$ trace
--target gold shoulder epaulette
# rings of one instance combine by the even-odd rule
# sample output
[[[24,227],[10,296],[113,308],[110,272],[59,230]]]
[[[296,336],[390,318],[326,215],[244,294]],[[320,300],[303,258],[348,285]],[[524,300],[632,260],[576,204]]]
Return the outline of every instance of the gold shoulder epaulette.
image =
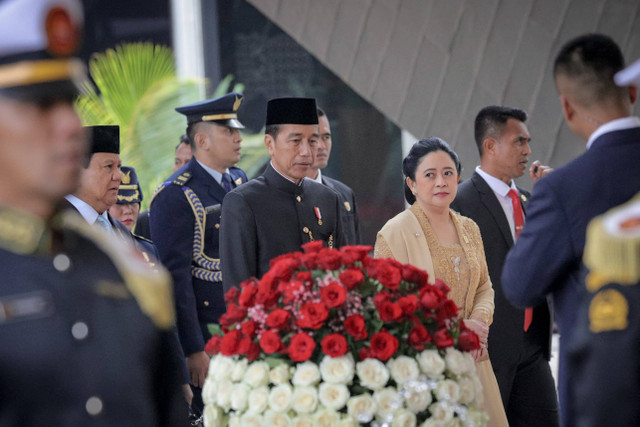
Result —
[[[157,187],[152,196],[149,203],[149,207],[152,204],[156,196],[165,188],[166,184],[167,183],[164,183]]]
[[[173,327],[175,318],[173,298],[170,276],[166,270],[158,266],[152,269],[131,243],[118,239],[107,239],[97,230],[90,226],[80,217],[71,213],[65,213],[61,218],[61,223],[63,227],[71,230],[89,239],[109,257],[120,273],[127,287],[138,303],[142,312],[150,318],[159,329],[168,330]]]
[[[186,184],[190,179],[192,175],[191,172],[186,171],[176,177],[172,182],[174,184],[179,185],[181,186]]]

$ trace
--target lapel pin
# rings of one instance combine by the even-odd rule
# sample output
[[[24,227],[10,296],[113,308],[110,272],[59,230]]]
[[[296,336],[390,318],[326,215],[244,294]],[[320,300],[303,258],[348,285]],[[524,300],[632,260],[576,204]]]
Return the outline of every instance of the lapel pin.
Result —
[[[322,225],[322,215],[320,210],[318,207],[314,207],[314,211],[318,221],[318,225]]]

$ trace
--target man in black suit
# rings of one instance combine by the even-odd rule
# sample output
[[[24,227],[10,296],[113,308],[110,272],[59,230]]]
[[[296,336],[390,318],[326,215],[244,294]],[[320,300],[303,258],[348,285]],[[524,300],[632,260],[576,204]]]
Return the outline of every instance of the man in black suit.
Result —
[[[495,292],[495,306],[494,319],[489,332],[489,354],[500,390],[510,426],[555,426],[559,424],[557,399],[554,382],[549,365],[552,321],[549,306],[546,301],[534,308],[530,324],[525,332],[525,310],[516,308],[507,301],[500,286],[500,278],[505,258],[517,237],[513,200],[509,192],[516,196],[524,212],[530,195],[527,191],[515,185],[514,179],[523,175],[531,152],[529,145],[531,139],[525,123],[528,115],[523,110],[501,106],[487,106],[479,112],[475,120],[475,138],[481,160],[472,177],[460,185],[452,208],[475,221],[480,228],[486,255],[489,272]],[[551,170],[536,162],[530,171],[533,179]]]
[[[300,250],[302,244],[315,240],[324,241],[330,248],[343,246],[344,236],[341,230],[340,209],[341,204],[337,193],[327,187],[305,179],[309,168],[313,165],[318,143],[318,119],[315,98],[279,98],[268,101],[265,142],[272,160],[261,176],[227,193],[223,203],[220,236],[221,260],[224,273],[223,282],[225,291],[254,276],[259,278],[268,271],[270,260],[283,254]]]
[[[575,421],[572,404],[574,398],[572,372],[567,367],[566,344],[571,340],[578,310],[586,294],[585,285],[586,268],[582,262],[587,224],[596,216],[627,201],[640,190],[640,119],[631,116],[631,106],[636,98],[636,88],[632,86],[618,87],[614,82],[614,74],[624,68],[624,60],[620,49],[610,37],[597,34],[589,34],[574,39],[565,44],[556,58],[554,66],[554,76],[566,122],[573,132],[587,143],[587,152],[537,182],[528,209],[527,221],[520,237],[507,256],[502,277],[502,287],[507,299],[519,307],[526,307],[544,302],[548,293],[553,295],[555,317],[560,333],[559,396],[562,425],[573,425]]]
[[[318,108],[318,118],[319,136],[317,154],[313,165],[307,174],[307,178],[313,180],[318,183],[325,185],[337,192],[341,200],[341,215],[343,230],[345,237],[345,244],[350,245],[356,245],[360,243],[360,239],[359,222],[354,192],[350,187],[339,181],[323,174],[321,170],[327,167],[331,152],[332,146],[331,130],[329,121],[325,112],[320,108]]]

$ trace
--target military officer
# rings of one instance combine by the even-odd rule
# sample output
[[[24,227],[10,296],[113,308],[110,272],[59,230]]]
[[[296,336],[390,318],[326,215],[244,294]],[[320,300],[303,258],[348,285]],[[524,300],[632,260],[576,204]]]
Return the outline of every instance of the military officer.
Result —
[[[307,174],[307,178],[311,179],[332,189],[339,194],[342,204],[341,210],[342,218],[342,226],[345,236],[345,244],[352,245],[359,244],[360,240],[359,222],[354,192],[350,187],[339,181],[329,177],[322,173],[322,169],[327,167],[331,152],[332,143],[330,123],[326,114],[321,108],[318,108],[318,118],[319,134],[317,154],[313,165],[309,170]]]
[[[337,193],[326,186],[304,179],[314,162],[318,143],[318,119],[315,98],[280,98],[269,100],[267,110],[265,144],[272,159],[261,176],[230,192],[225,198],[222,213],[221,248],[221,259],[224,273],[223,280],[225,291],[251,277],[261,277],[269,268],[269,261],[278,255],[299,250],[302,244],[314,240],[321,240],[331,247],[343,246],[344,236],[341,229],[340,212],[341,204]]]
[[[85,75],[80,61],[70,57],[78,46],[82,14],[80,3],[74,0],[5,0],[0,3],[0,183],[0,382],[0,426],[161,425],[184,425],[186,407],[180,395],[180,370],[173,364],[170,335],[173,315],[169,277],[165,271],[152,272],[125,244],[107,241],[74,212],[59,212],[58,203],[76,189],[87,151],[85,135],[72,103],[78,91],[73,82]]]
[[[202,387],[208,368],[209,358],[204,351],[205,342],[211,337],[206,325],[216,322],[225,310],[220,267],[218,238],[221,228],[220,215],[223,199],[229,190],[247,181],[245,173],[234,165],[239,161],[242,138],[239,131],[243,126],[236,115],[244,97],[239,93],[231,93],[221,97],[177,108],[178,112],[187,116],[187,133],[192,144],[193,158],[160,186],[151,202],[150,221],[152,239],[158,249],[162,263],[169,269],[174,281],[178,331],[187,362],[192,386]],[[196,398],[201,394],[196,391]]]

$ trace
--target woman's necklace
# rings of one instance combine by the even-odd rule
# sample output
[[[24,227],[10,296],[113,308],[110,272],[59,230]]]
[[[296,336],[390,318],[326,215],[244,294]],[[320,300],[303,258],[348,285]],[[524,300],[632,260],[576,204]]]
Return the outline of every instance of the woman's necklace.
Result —
[[[454,271],[456,274],[459,282],[460,280],[460,271],[459,267],[461,259],[459,256],[455,257],[451,256],[453,257],[450,257],[452,262],[454,266]]]

